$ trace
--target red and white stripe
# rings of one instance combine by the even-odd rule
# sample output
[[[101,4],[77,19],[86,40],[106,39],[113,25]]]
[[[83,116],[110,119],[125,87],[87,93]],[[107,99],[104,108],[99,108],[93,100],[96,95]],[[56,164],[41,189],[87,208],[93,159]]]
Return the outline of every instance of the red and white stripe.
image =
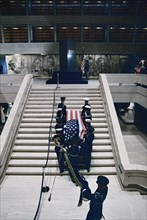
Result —
[[[74,119],[78,120],[79,126],[79,137],[82,138],[83,138],[85,133],[86,133],[86,128],[85,127],[79,111],[77,110],[67,110],[66,113],[66,121],[68,121]]]

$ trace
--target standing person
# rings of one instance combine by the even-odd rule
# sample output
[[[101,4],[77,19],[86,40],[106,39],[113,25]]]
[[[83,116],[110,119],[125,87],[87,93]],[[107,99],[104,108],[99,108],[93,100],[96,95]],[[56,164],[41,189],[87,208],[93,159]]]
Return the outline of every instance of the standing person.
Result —
[[[64,141],[63,130],[62,125],[57,124],[55,125],[56,135],[54,135],[53,140],[55,144],[55,150],[58,160],[59,165],[60,173],[63,173],[64,171],[64,163],[65,161],[63,151],[62,149],[64,148]]]
[[[58,104],[58,109],[61,109],[62,119],[64,126],[66,122],[66,107],[65,103],[66,97],[60,97],[61,102]]]
[[[85,105],[84,109],[85,109],[82,114],[81,116],[83,121],[84,125],[86,125],[85,120],[86,119],[91,119],[92,121],[91,107],[90,105]]]
[[[83,159],[83,161],[88,172],[90,171],[91,161],[92,146],[92,142],[93,142],[95,136],[94,135],[94,130],[95,130],[93,126],[91,124],[91,119],[87,118],[86,120],[85,118],[85,127],[87,132],[86,133],[84,137],[85,140],[82,144],[81,142],[81,147],[80,152]]]
[[[78,140],[73,138],[73,140],[72,140],[70,145],[68,146],[67,147],[67,153],[68,157],[71,167],[69,165],[68,166],[69,174],[73,183],[76,183],[74,177],[73,178],[73,173],[71,172],[71,168],[73,169],[75,175],[79,180],[79,164],[80,160],[79,159],[80,147],[79,142]],[[68,164],[68,161],[67,162]]]
[[[84,70],[85,76],[87,81],[89,77],[89,60],[86,59],[85,62],[85,64],[84,68],[85,66]]]
[[[82,194],[83,198],[83,200],[90,200],[90,207],[87,215],[86,220],[101,220],[103,216],[103,203],[106,198],[108,192],[108,188],[109,180],[106,176],[98,176],[97,179],[96,184],[97,182],[98,186],[95,192],[93,193],[91,193],[91,191],[89,187],[87,185],[85,188],[81,189]]]
[[[85,106],[90,106],[91,107],[89,103],[89,98],[85,97],[87,98],[82,99],[84,100],[84,105],[82,107],[81,117],[84,115],[85,111]]]

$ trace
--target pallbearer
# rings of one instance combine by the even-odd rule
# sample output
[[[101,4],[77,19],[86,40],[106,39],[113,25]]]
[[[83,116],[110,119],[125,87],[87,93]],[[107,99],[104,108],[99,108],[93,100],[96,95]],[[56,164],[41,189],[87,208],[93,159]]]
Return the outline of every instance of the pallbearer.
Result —
[[[89,98],[85,97],[87,98],[82,99],[84,100],[84,105],[82,107],[81,118],[84,114],[85,110],[85,106],[89,105],[91,108],[91,105],[89,103]]]
[[[93,126],[91,124],[91,119],[87,118],[85,120],[85,127],[87,132],[86,132],[84,137],[85,139],[86,140],[82,143],[81,144],[81,148],[80,153],[81,157],[82,155],[83,161],[88,172],[90,171],[91,161],[92,145],[93,141],[95,137],[94,134],[94,130],[95,130]]]
[[[60,97],[61,102],[58,104],[58,111],[61,110],[61,113],[60,113],[62,117],[63,124],[67,123],[66,122],[66,107],[65,103],[66,97]]]
[[[82,118],[84,125],[86,125],[85,120],[86,119],[91,119],[92,121],[91,107],[90,105],[85,105],[84,109],[86,110],[83,111]]]
[[[64,147],[64,142],[63,129],[62,125],[56,124],[55,128],[56,132],[56,135],[54,135],[53,140],[55,144],[55,151],[57,155],[59,165],[60,173],[63,173],[64,171],[65,158],[64,157],[63,150],[65,146]]]

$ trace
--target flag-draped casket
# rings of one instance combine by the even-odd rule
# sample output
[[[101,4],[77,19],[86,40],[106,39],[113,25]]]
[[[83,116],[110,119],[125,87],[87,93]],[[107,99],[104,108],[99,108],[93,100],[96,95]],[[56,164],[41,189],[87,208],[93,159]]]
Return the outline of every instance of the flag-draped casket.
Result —
[[[79,111],[77,110],[67,110],[66,115],[66,125],[64,127],[64,135],[65,143],[70,144],[70,142],[78,140],[83,140],[84,134],[86,133],[86,129],[83,122]]]

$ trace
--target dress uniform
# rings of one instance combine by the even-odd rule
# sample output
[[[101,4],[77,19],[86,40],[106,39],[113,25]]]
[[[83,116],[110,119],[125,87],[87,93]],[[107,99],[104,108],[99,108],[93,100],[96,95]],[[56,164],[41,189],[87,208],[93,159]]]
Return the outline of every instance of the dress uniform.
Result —
[[[74,142],[72,143],[68,146],[67,147],[67,153],[69,161],[71,165],[71,167],[68,166],[69,174],[71,178],[72,181],[75,182],[73,175],[70,168],[72,168],[76,176],[78,175],[79,161],[79,157],[80,149],[78,143],[75,142],[74,144]]]
[[[87,133],[86,131],[85,137],[84,135],[85,140],[82,144],[81,142],[81,148],[80,152],[82,153],[80,153],[83,159],[83,161],[88,172],[90,171],[91,159],[92,147],[92,143],[94,139],[95,135],[94,137],[94,130],[95,130],[93,126],[91,124],[91,119],[87,118],[89,119],[85,119],[85,126]]]
[[[91,105],[89,103],[89,98],[85,98],[83,99],[85,103],[84,104],[82,107],[81,118],[84,114],[85,110],[85,106],[90,106],[91,108]]]
[[[58,123],[62,124],[62,128],[64,126],[65,122],[65,118],[62,112],[62,108],[58,108],[56,115],[56,123]]]
[[[103,203],[106,198],[108,192],[108,188],[107,186],[109,183],[109,181],[107,177],[103,176],[98,176],[96,183],[98,184],[98,187],[94,193],[91,193],[91,191],[88,186],[82,189],[83,199],[90,200],[90,208],[87,215],[86,220],[98,220],[102,219],[103,213]]]
[[[91,107],[88,105],[85,106],[85,111],[83,113],[82,118],[84,125],[86,125],[85,120],[86,118],[87,120],[87,118],[92,120]]]
[[[55,150],[58,160],[59,165],[60,173],[63,173],[64,171],[65,158],[64,157],[63,150],[62,150],[64,147],[64,141],[63,130],[62,125],[57,124],[55,125],[56,135],[54,135],[53,140],[55,143]]]
[[[61,114],[62,120],[64,125],[66,122],[66,108],[65,101],[66,97],[60,97],[61,102],[58,104],[58,110],[60,110],[62,111],[58,114]]]

